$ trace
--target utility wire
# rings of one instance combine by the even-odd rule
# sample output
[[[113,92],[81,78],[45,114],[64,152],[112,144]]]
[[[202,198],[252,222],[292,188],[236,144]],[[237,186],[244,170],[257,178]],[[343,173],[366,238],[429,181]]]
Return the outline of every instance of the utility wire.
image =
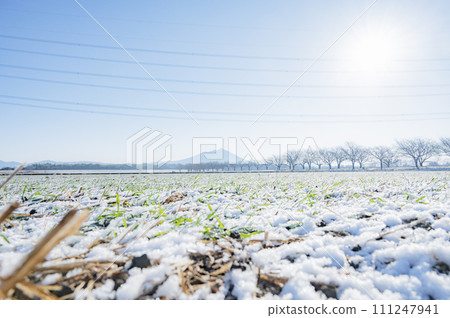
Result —
[[[205,57],[239,59],[262,60],[291,61],[314,61],[314,58],[306,57],[292,57],[270,56],[243,55],[225,54],[181,51],[163,50],[156,49],[134,48],[127,48],[127,50],[135,52],[141,52],[161,54],[172,55],[181,55]],[[93,48],[116,50],[120,50],[120,47],[96,44],[74,42],[57,40],[53,40],[16,36],[4,34],[0,34],[0,38],[4,38],[8,39],[24,41],[53,44],[69,46]],[[443,58],[436,58],[414,59],[409,58],[407,59],[397,59],[394,61],[406,61],[410,62],[415,61],[425,61],[429,62],[434,61],[449,61],[450,58],[445,57]],[[340,61],[344,61],[349,59],[328,58],[323,60],[323,58],[319,60],[325,62]]]
[[[184,113],[182,110],[162,108],[157,108],[141,107],[126,105],[116,105],[93,103],[79,102],[60,100],[38,98],[8,95],[0,95],[0,98],[28,101],[49,103],[54,104],[61,104],[72,105],[82,107],[92,107],[110,109],[117,109],[132,110],[148,112],[180,113]],[[312,118],[316,117],[325,118],[350,118],[385,117],[403,117],[426,116],[435,116],[450,115],[450,112],[434,112],[432,113],[405,113],[383,114],[375,114],[371,113],[365,114],[295,114],[291,113],[287,114],[278,113],[274,114],[267,114],[267,117],[279,117],[290,118],[294,117],[303,118]],[[190,113],[225,116],[236,116],[240,117],[249,116],[254,116],[256,113],[242,112],[231,112],[209,111],[196,111],[190,110]]]
[[[323,57],[342,37],[362,18],[375,4],[378,0],[374,0],[371,4],[360,13],[350,24],[337,38],[318,55],[308,66],[289,86],[284,89],[282,93],[278,96],[266,107],[264,109],[260,115],[256,118],[252,125],[256,122],[271,108],[299,81],[314,65],[320,61]]]
[[[172,90],[171,93],[176,94],[188,95],[211,96],[237,97],[256,98],[280,98],[303,99],[365,99],[370,98],[374,99],[399,98],[424,97],[443,96],[449,96],[450,92],[442,93],[407,94],[373,95],[338,95],[334,96],[308,95],[284,95],[280,96],[274,95],[246,94],[230,93],[208,92],[202,92],[178,90]],[[9,75],[0,74],[0,77],[14,79],[48,83],[65,85],[100,88],[123,90],[138,91],[161,93],[165,93],[159,89],[145,88],[129,87],[109,85],[84,83],[68,81],[54,80],[21,76]]]
[[[113,17],[101,16],[102,19],[108,20],[123,21],[144,23],[151,24],[157,24],[176,25],[197,27],[204,28],[214,28],[237,29],[254,29],[269,30],[273,31],[274,27],[272,26],[260,26],[238,25],[222,25],[214,24],[192,23],[178,22],[157,20],[139,19],[133,19],[120,17]],[[11,8],[2,8],[2,10],[6,10],[15,11],[22,13],[26,12],[36,14],[41,14],[63,16],[81,18],[84,16],[79,15],[57,12],[53,12],[38,10],[32,10],[20,8],[21,9]],[[283,26],[279,29],[289,29],[298,31],[311,32],[318,32],[313,29],[308,29],[300,28],[293,26]],[[275,26],[279,28],[279,25]],[[323,31],[327,31],[325,28]]]
[[[283,69],[250,68],[232,67],[208,66],[200,65],[177,64],[167,63],[141,62],[142,65],[177,68],[196,69],[222,71],[231,71],[254,72],[298,73],[297,74],[303,70]],[[133,61],[116,59],[112,59],[74,55],[63,54],[19,49],[0,47],[0,50],[9,52],[29,54],[44,56],[66,58],[92,61],[113,63],[130,64],[135,64]],[[428,72],[450,72],[450,68],[434,68],[432,69],[395,70],[388,70],[382,71],[389,73],[405,73]],[[309,70],[308,73],[323,73],[327,74],[354,73],[360,73],[365,71],[353,70]]]
[[[183,55],[204,57],[225,58],[243,59],[262,60],[292,61],[309,61],[314,59],[308,58],[280,57],[272,56],[259,56],[243,55],[221,54],[212,53],[190,52],[182,51],[160,50],[155,49],[133,48],[127,48],[127,50],[135,52],[141,52],[162,54],[173,55]],[[16,40],[33,42],[53,44],[69,46],[83,47],[92,48],[107,49],[112,50],[119,50],[119,47],[104,45],[72,42],[66,41],[41,39],[25,37],[0,34],[0,38],[3,38]]]
[[[439,117],[425,118],[380,119],[368,120],[355,120],[351,121],[347,120],[322,121],[318,120],[305,120],[301,121],[297,120],[260,120],[259,123],[289,124],[349,124],[372,123],[399,122],[417,121],[442,120],[448,120],[450,117],[440,116]],[[74,109],[37,105],[9,102],[0,102],[0,105],[5,105],[39,109],[54,110],[61,111],[93,114],[108,115],[132,117],[136,117],[140,118],[144,117],[158,119],[183,120],[190,120],[189,118],[185,117],[162,116],[158,115],[142,114],[122,113],[88,110]],[[212,118],[196,118],[200,121],[213,122],[231,122],[252,123],[251,119],[246,120],[244,119],[234,119]]]
[[[100,73],[86,72],[62,70],[35,67],[31,67],[18,65],[0,64],[0,67],[35,71],[55,73],[87,76],[94,77],[99,77],[123,79],[134,80],[148,81],[149,77],[131,76],[119,75]],[[417,85],[295,85],[292,87],[313,88],[368,88],[372,87],[381,88],[435,88],[450,87],[450,84],[421,84]],[[170,79],[162,78],[157,78],[158,81],[165,82],[185,83],[190,84],[213,85],[238,86],[265,87],[286,87],[286,84],[270,84],[260,83],[238,82],[207,81]]]
[[[198,123],[195,119],[175,97],[157,80],[149,70],[144,66],[117,40],[100,22],[82,5],[77,0],[73,0],[78,6],[83,11],[87,14],[94,23],[102,29],[105,34],[109,36],[109,38],[115,42],[119,48],[129,56],[141,70],[151,78],[165,94],[181,108],[189,118],[193,121],[198,125]]]
[[[147,37],[132,35],[121,35],[120,38],[125,39],[137,40],[140,42],[158,42],[178,43],[192,45],[192,44],[211,47],[211,46],[228,47],[236,45],[236,41],[224,41],[221,39],[217,39],[221,41],[183,39],[183,40],[164,37]],[[8,29],[38,33],[49,33],[53,35],[58,34],[62,34],[66,37],[70,35],[80,36],[84,38],[97,38],[102,36],[102,35],[85,32],[75,32],[58,29],[40,28],[39,29],[34,26],[33,28],[25,27],[14,25],[3,26],[5,31]],[[239,48],[246,47],[262,47],[298,49],[311,48],[311,46],[304,43],[301,46],[297,43],[252,43],[243,43],[239,43]],[[311,30],[309,31],[303,30],[308,33],[315,32],[319,32],[316,30]]]

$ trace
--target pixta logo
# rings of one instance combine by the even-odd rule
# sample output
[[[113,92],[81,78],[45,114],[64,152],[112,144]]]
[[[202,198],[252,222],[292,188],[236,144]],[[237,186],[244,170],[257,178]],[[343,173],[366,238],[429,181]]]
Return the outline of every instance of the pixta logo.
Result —
[[[150,128],[146,127],[127,138],[126,142],[127,152],[126,150],[127,160],[127,164],[133,167],[146,172],[152,172],[156,169],[159,169],[172,159],[172,146],[169,142],[172,138],[172,136]]]

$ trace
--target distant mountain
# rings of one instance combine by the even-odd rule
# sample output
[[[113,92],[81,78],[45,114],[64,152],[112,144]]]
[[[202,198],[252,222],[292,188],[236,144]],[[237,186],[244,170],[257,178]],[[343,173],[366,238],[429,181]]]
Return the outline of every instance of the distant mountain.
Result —
[[[27,163],[23,170],[124,170],[135,169],[125,164],[115,164],[98,162],[88,161],[80,161],[64,162],[48,160],[42,160],[42,161],[30,163]],[[4,169],[8,168],[13,169],[17,167],[22,163],[18,162],[10,162],[0,161],[0,169]]]
[[[191,157],[176,161],[172,161],[168,164],[173,165],[182,164],[203,163],[208,163],[212,162],[219,163],[240,163],[244,160],[235,154],[228,151],[224,149],[220,149],[216,151],[203,152],[200,154]]]
[[[44,160],[40,161],[31,163],[29,164],[58,164],[61,162],[58,162],[50,160]]]
[[[0,159],[0,169],[8,167],[13,168],[15,168],[21,164],[22,163],[18,162],[13,161],[9,162],[1,161]]]
[[[121,170],[135,169],[134,167],[123,164],[117,164],[89,161],[75,161],[67,162],[47,160],[43,160],[38,162],[28,163],[24,169],[27,170],[105,170],[103,169],[112,170],[123,169]],[[199,163],[203,164],[208,163],[240,163],[244,160],[233,153],[232,153],[224,149],[220,149],[216,151],[201,152],[203,153],[191,157],[176,161],[169,162],[166,166],[173,166],[181,164],[183,165],[188,164]],[[8,162],[0,161],[0,169],[7,167],[15,168],[21,164],[18,162]]]

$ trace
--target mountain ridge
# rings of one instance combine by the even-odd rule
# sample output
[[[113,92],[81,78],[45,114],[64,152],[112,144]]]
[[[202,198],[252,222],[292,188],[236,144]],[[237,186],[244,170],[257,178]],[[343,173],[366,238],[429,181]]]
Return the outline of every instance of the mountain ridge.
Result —
[[[167,166],[176,165],[197,164],[202,163],[202,164],[214,162],[217,163],[240,163],[244,160],[233,153],[222,148],[217,150],[211,151],[202,152],[199,154],[186,158],[180,160],[176,160],[167,162]],[[57,166],[68,165],[102,165],[106,166],[117,165],[128,165],[125,163],[120,163],[118,164],[93,161],[62,161],[44,160],[35,162],[29,163],[25,166],[42,165],[53,165]],[[4,161],[0,160],[0,169],[5,168],[14,168],[18,167],[22,163],[14,161]]]

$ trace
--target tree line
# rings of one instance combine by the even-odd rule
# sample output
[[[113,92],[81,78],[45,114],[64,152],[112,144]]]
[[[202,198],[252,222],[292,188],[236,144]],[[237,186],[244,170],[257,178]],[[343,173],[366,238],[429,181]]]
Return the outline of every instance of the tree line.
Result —
[[[36,163],[25,166],[22,170],[32,170],[30,171],[37,170],[45,171],[58,170],[134,170],[134,168],[128,165],[124,164],[112,164],[90,163],[71,163],[73,164],[67,163]],[[7,168],[3,170],[12,169],[14,168]]]
[[[265,158],[261,162],[251,161],[244,161],[233,164],[223,161],[213,161],[195,164],[191,163],[185,164],[167,164],[153,170],[175,170],[192,172],[220,171],[283,170],[342,169],[346,163],[352,170],[365,168],[370,163],[376,163],[380,170],[400,165],[407,166],[401,159],[409,159],[415,168],[419,170],[434,156],[443,155],[450,157],[450,138],[442,138],[438,141],[419,138],[397,141],[394,146],[387,146],[365,147],[348,141],[342,146],[331,148],[319,149],[291,150],[284,154],[275,155]],[[37,163],[26,166],[23,170],[141,170],[145,170],[145,167],[130,166],[125,164],[98,164],[90,163],[68,164]],[[4,168],[0,170],[14,169],[12,168]]]
[[[347,142],[342,146],[332,148],[320,149],[292,150],[284,154],[274,155],[268,158],[264,158],[262,162],[250,161],[234,164],[230,164],[226,162],[210,162],[194,164],[188,164],[168,165],[165,169],[169,168],[188,171],[232,171],[255,170],[268,170],[272,169],[276,170],[321,169],[342,169],[344,163],[348,163],[352,170],[359,169],[364,169],[368,163],[375,162],[381,170],[398,165],[402,159],[409,159],[417,170],[423,168],[425,163],[434,156],[438,155],[442,155],[450,156],[450,138],[441,138],[438,142],[430,140],[419,138],[397,141],[394,146],[387,146],[365,147],[352,142]]]

